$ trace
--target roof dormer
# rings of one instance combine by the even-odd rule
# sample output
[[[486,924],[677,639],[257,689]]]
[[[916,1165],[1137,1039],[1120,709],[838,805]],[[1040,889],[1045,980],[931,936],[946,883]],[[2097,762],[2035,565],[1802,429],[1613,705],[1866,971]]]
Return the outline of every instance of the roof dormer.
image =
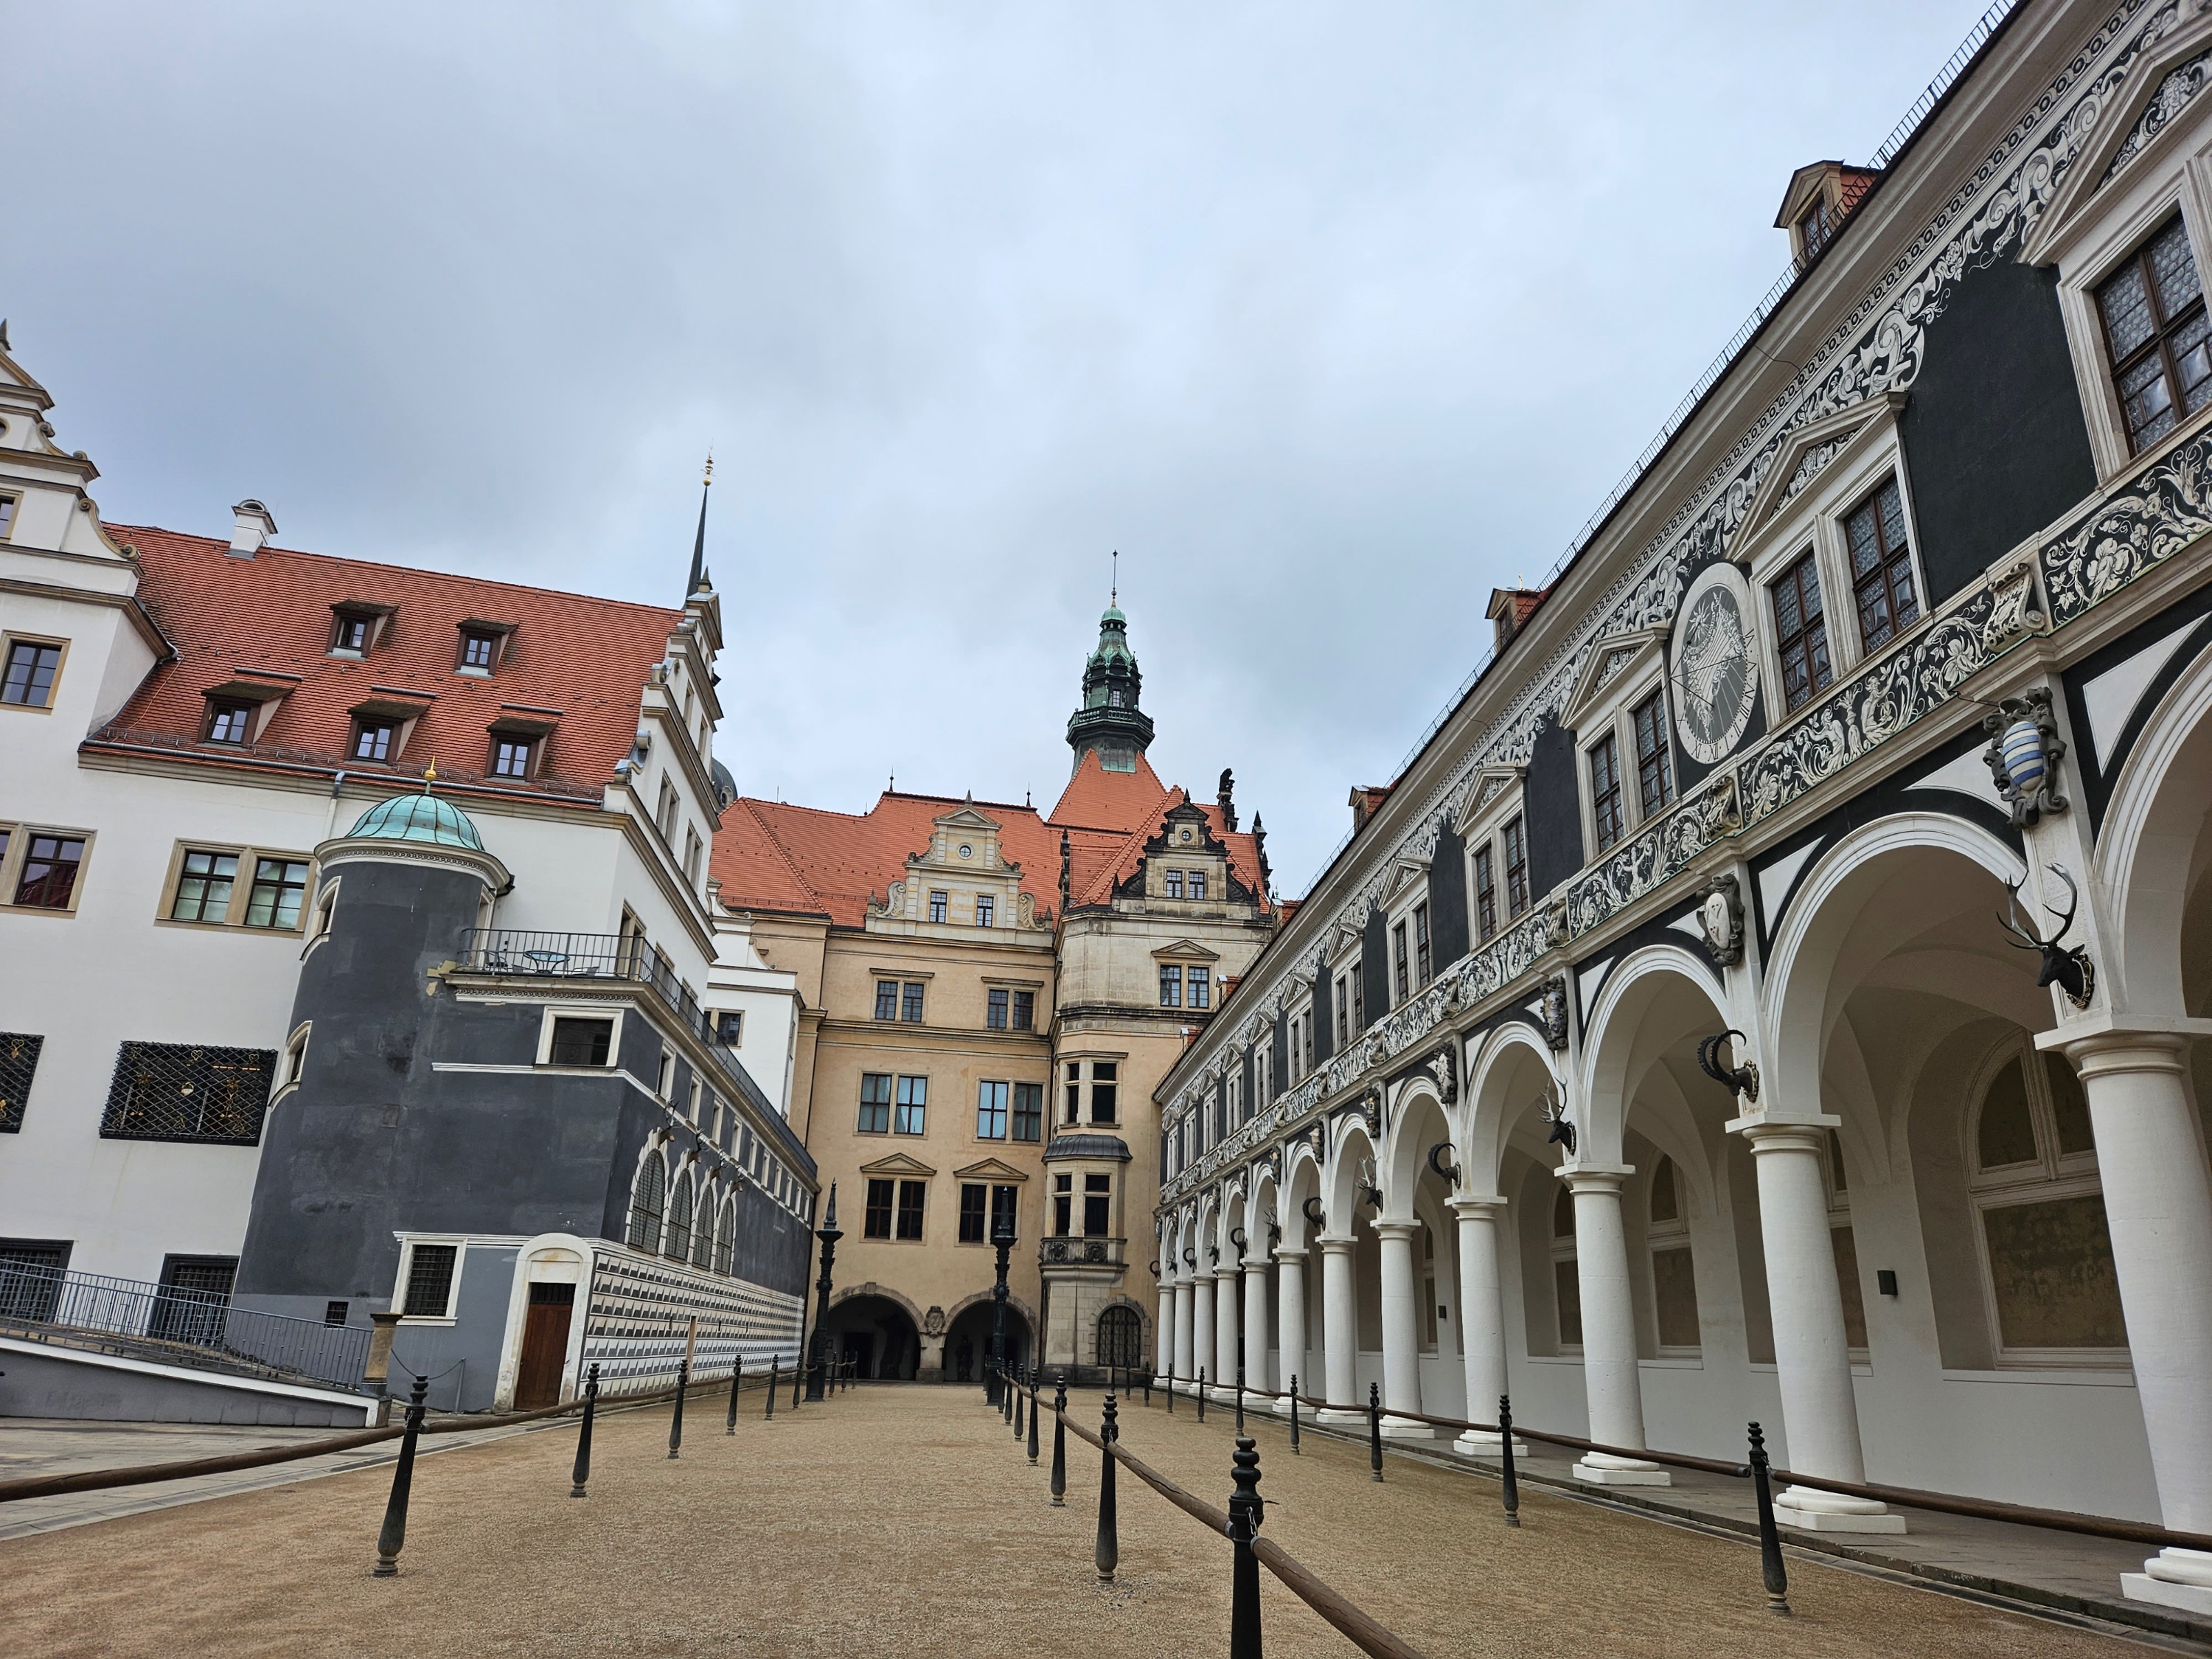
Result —
[[[1875,170],[1850,167],[1838,161],[1822,161],[1800,167],[1792,175],[1775,223],[1790,234],[1793,258],[1801,270],[1810,265],[1835,238],[1845,219],[1872,187],[1879,174]]]

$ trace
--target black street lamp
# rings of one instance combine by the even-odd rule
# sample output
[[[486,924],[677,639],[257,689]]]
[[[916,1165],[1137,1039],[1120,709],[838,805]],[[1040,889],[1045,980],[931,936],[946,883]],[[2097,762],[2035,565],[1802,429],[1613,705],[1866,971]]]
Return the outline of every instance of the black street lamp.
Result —
[[[830,1363],[832,1338],[826,1323],[832,1287],[832,1272],[836,1243],[842,1236],[836,1221],[836,1184],[833,1182],[825,1212],[823,1226],[816,1233],[821,1242],[820,1268],[816,1285],[817,1294],[815,1365],[808,1375],[805,1398],[811,1401],[823,1399],[825,1377]]]
[[[1006,1302],[1009,1294],[1007,1282],[1010,1253],[1015,1240],[1012,1214],[1002,1210],[994,1220],[992,1241],[996,1249],[996,1276],[993,1293],[994,1310],[989,1364],[987,1369],[987,1401],[994,1404],[1000,1403],[1000,1370],[1005,1363],[1005,1330]]]

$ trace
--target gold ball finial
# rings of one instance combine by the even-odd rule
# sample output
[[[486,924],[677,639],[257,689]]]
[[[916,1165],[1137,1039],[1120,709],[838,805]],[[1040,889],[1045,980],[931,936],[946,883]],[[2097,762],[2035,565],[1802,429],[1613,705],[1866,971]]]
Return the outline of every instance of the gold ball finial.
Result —
[[[702,486],[711,486],[714,461],[710,447],[707,455],[702,479]]]
[[[434,758],[426,767],[423,775],[423,793],[429,793],[436,781],[436,774]]]

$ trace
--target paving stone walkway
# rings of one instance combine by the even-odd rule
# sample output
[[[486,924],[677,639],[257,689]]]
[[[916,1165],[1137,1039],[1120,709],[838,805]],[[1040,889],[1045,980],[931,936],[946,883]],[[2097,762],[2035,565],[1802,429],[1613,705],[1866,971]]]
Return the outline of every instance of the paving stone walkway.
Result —
[[[1226,1650],[1229,1545],[1124,1474],[1119,1483],[1122,1570],[1114,1585],[1098,1586],[1091,1566],[1099,1455],[1072,1439],[1067,1508],[1048,1508],[1043,1464],[1034,1468],[972,1389],[865,1386],[837,1400],[763,1421],[753,1400],[730,1437],[715,1400],[690,1413],[683,1458],[667,1460],[665,1407],[613,1414],[600,1422],[590,1498],[567,1498],[574,1428],[516,1433],[423,1459],[399,1578],[369,1578],[389,1466],[355,1470],[0,1540],[0,1625],[9,1652],[48,1655],[1214,1655]],[[1791,1562],[1791,1620],[1767,1613],[1750,1545],[1529,1490],[1518,1532],[1498,1525],[1494,1486],[1467,1474],[1393,1456],[1383,1485],[1368,1480],[1364,1447],[1316,1437],[1292,1459],[1279,1424],[1259,1429],[1269,1534],[1342,1593],[1429,1655],[1875,1656],[2128,1656],[2148,1647],[1801,1558]],[[1123,1417],[1128,1449],[1214,1503],[1227,1498],[1230,1428],[1224,1414],[1166,1413],[1158,1398]],[[1263,1573],[1267,1650],[1273,1659],[1352,1654],[1351,1645]]]

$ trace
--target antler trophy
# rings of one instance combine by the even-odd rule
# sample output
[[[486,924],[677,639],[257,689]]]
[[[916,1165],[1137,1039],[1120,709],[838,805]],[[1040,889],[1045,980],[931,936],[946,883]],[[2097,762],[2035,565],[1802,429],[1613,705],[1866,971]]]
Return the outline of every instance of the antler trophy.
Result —
[[[1377,1183],[1374,1160],[1370,1157],[1360,1159],[1356,1174],[1359,1200],[1379,1211],[1382,1208],[1383,1195]]]
[[[1542,1121],[1550,1126],[1547,1142],[1563,1145],[1568,1158],[1575,1157],[1577,1146],[1577,1131],[1575,1124],[1565,1115],[1563,1098],[1559,1095],[1555,1085],[1551,1085],[1540,1115]]]
[[[1723,1066],[1719,1062],[1719,1049],[1725,1042],[1740,1047],[1745,1041],[1742,1032],[1731,1029],[1701,1040],[1696,1054],[1698,1066],[1705,1073],[1747,1101],[1757,1102],[1759,1085],[1756,1064],[1747,1062],[1736,1066]]]
[[[1447,1140],[1437,1143],[1429,1149],[1427,1162],[1429,1169],[1441,1177],[1449,1184],[1456,1187],[1460,1177],[1460,1171],[1456,1164],[1448,1165],[1440,1161],[1440,1156],[1453,1152],[1452,1144]]]
[[[2095,969],[2083,945],[2062,948],[2062,942],[2071,927],[2079,907],[2080,893],[2075,880],[2063,866],[2054,864],[2048,867],[2068,887],[2070,902],[2062,917],[2055,907],[2045,906],[2058,921],[2058,927],[2049,939],[2039,938],[2019,908],[2018,899],[2024,883],[2007,883],[2009,917],[1998,916],[2000,926],[2014,936],[2014,947],[2040,951],[2043,963],[2037,984],[2039,988],[2057,983],[2075,1008],[2087,1008],[2095,987]]]

